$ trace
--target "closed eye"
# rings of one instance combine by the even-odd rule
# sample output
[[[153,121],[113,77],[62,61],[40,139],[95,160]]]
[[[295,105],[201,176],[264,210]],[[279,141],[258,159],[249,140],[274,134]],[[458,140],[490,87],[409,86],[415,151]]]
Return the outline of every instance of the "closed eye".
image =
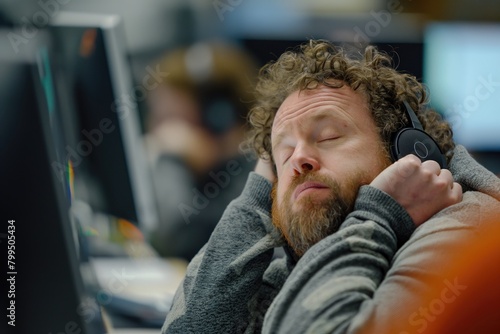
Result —
[[[338,136],[331,136],[333,137],[329,137],[322,139],[321,139],[317,142],[321,142],[319,143],[323,142],[332,141],[337,139],[341,137]]]
[[[287,155],[286,154],[284,161],[283,159],[283,164],[284,164],[291,158],[291,154]]]
[[[289,147],[284,150],[283,151],[279,156],[280,156],[280,160],[282,161],[281,165],[283,165],[290,159],[293,154],[293,149],[292,149]]]

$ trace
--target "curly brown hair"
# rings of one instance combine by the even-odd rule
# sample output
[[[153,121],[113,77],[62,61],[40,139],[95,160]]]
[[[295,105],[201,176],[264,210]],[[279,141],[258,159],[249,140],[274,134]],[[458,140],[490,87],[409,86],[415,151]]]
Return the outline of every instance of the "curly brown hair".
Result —
[[[356,57],[348,54],[345,49],[323,40],[311,40],[292,51],[288,51],[282,54],[277,61],[268,63],[260,70],[258,83],[256,87],[256,103],[250,111],[248,119],[250,128],[244,146],[256,153],[259,157],[272,160],[271,128],[278,109],[285,99],[292,93],[298,90],[313,89],[319,85],[323,85],[333,88],[339,88],[345,84],[356,91],[361,91],[366,97],[381,138],[388,154],[393,133],[410,124],[404,109],[403,101],[407,101],[416,113],[425,130],[438,144],[449,162],[453,154],[454,144],[450,125],[442,119],[438,113],[428,107],[427,93],[424,86],[413,76],[396,71],[393,67],[391,57],[370,45]]]

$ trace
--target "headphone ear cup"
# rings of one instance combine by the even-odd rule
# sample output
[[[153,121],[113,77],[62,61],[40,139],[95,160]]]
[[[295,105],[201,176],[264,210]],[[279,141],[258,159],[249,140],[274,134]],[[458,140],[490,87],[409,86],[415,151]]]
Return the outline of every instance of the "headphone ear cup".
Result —
[[[409,154],[413,154],[418,157],[419,157],[422,162],[429,160],[433,160],[439,163],[442,168],[447,168],[446,160],[444,155],[437,144],[432,137],[431,137],[425,132],[421,130],[413,128],[404,128],[395,135],[391,147],[391,155],[393,160],[395,161]]]

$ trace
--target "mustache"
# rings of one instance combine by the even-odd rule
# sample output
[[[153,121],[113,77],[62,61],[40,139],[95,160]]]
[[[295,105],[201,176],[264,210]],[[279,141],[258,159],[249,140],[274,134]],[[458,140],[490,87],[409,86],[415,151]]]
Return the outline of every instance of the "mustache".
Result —
[[[331,187],[333,183],[335,183],[333,180],[326,176],[320,174],[316,172],[308,172],[310,173],[306,173],[292,176],[290,183],[290,188],[288,189],[293,189],[305,182],[316,182],[323,183]]]

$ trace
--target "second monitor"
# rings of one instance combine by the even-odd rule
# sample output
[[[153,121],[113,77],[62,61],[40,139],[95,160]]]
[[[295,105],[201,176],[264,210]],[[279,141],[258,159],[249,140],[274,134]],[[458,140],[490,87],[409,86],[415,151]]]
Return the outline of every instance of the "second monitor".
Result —
[[[64,82],[64,87],[60,87],[63,107],[71,112],[65,115],[65,126],[67,130],[70,144],[66,149],[74,164],[75,174],[85,180],[83,187],[83,198],[97,211],[128,220],[139,225],[144,232],[155,226],[157,219],[155,201],[153,195],[151,179],[143,152],[139,121],[130,71],[126,58],[122,23],[119,16],[62,12],[57,16],[52,24],[51,30],[55,39],[56,53],[59,65],[60,82]]]

